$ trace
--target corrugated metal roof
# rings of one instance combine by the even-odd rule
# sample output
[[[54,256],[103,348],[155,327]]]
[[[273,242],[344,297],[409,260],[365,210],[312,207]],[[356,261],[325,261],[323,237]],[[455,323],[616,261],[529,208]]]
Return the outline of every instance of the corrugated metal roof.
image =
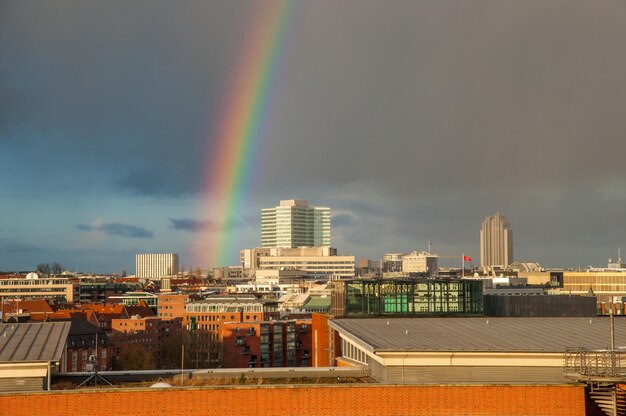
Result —
[[[6,323],[0,324],[0,362],[35,361],[60,361],[66,340],[71,326],[71,322],[45,322],[43,323]]]
[[[488,351],[511,352],[515,351],[562,352],[567,348],[584,347],[590,349],[607,349],[610,344],[610,322],[608,317],[586,318],[500,318],[485,317],[481,318],[401,318],[379,319],[338,319],[330,322],[331,326],[342,332],[350,334],[375,351]],[[615,348],[626,348],[626,318],[615,318]]]

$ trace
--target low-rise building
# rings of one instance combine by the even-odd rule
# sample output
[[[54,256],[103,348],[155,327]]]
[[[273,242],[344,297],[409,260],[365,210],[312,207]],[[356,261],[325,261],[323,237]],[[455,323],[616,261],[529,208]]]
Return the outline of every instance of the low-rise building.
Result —
[[[277,301],[262,300],[252,295],[217,295],[199,301],[188,303],[185,310],[184,324],[193,341],[193,353],[197,366],[218,366],[222,359],[221,334],[223,324],[229,322],[254,322],[271,320],[280,318]]]
[[[70,322],[44,322],[40,323],[0,323],[0,393],[50,390],[52,372],[60,371],[60,365],[65,349],[66,342],[71,326]]]
[[[141,317],[136,315],[126,319],[112,319],[112,330],[110,340],[113,345],[113,353],[119,364],[119,358],[125,353],[128,348],[139,346],[152,353],[152,360],[154,367],[158,364],[160,357],[160,335],[161,319],[156,317]]]
[[[418,319],[404,318],[386,319],[337,319],[329,321],[328,325],[339,339],[339,349],[328,343],[325,348],[334,350],[338,364],[369,367],[372,377],[382,383],[402,384],[411,383],[450,384],[491,384],[495,383],[518,384],[528,383],[561,384],[568,382],[564,369],[564,359],[567,351],[605,351],[610,341],[610,318],[502,318],[486,317],[464,318],[435,318]],[[615,345],[626,345],[626,320],[615,319]]]
[[[159,294],[157,297],[157,316],[165,320],[178,318],[182,319],[184,317],[186,304],[189,303],[190,299],[189,294],[172,293],[168,294]]]
[[[422,251],[420,252],[414,251],[402,256],[402,273],[425,273],[429,275],[436,275],[438,270],[438,255]]]
[[[71,324],[65,347],[65,351],[61,363],[61,372],[78,372],[93,371],[96,364],[98,372],[112,369],[112,347],[106,332],[102,329],[79,318],[73,318],[69,320]]]
[[[13,276],[6,278],[0,278],[0,297],[7,298],[32,299],[46,299],[70,303],[74,302],[74,285],[68,278],[54,277],[50,278],[44,277],[40,277],[34,273],[30,273],[24,277]]]
[[[482,282],[474,280],[462,279],[438,279],[417,278],[413,279],[356,279],[331,282],[333,293],[331,300],[331,314],[335,316],[402,315],[478,315],[482,314]]]
[[[222,336],[224,367],[231,368],[290,367],[311,367],[311,335],[312,331],[311,320],[276,320],[274,321],[248,322],[233,322],[225,323],[222,328]]]
[[[329,247],[274,248],[266,248],[245,249],[241,251],[240,257],[243,267],[249,269],[253,274],[258,269],[291,270],[300,270],[305,272],[307,277],[311,279],[324,278],[331,276],[336,276],[342,278],[351,278],[355,276],[355,260],[354,256],[343,256],[337,255],[336,249]]]

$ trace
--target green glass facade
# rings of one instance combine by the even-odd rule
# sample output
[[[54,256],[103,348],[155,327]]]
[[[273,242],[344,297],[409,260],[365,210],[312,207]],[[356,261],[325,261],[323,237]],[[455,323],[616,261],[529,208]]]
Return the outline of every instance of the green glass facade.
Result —
[[[345,312],[346,316],[367,315],[480,315],[483,311],[482,282],[475,280],[409,279],[405,280],[350,280],[344,282]]]

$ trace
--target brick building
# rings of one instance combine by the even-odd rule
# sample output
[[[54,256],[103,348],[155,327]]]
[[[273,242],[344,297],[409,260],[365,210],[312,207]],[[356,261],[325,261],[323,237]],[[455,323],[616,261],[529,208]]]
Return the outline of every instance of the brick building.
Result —
[[[77,372],[92,371],[95,361],[89,357],[97,357],[98,370],[103,371],[110,370],[112,366],[112,347],[106,332],[102,329],[79,318],[70,319],[71,324],[66,343],[65,351],[62,357],[60,368],[62,372]]]
[[[223,324],[227,322],[253,322],[274,320],[279,318],[278,301],[262,300],[252,295],[238,295],[221,295],[186,304],[184,324],[191,337],[191,347],[195,366],[202,367],[210,367],[219,365],[222,359],[221,334]]]
[[[239,322],[229,322],[223,324],[221,337],[222,341],[224,368],[290,367],[311,366],[311,344],[312,324],[311,320],[285,320],[283,321]]]
[[[156,317],[142,317],[135,315],[127,319],[111,319],[112,330],[110,339],[113,345],[113,352],[118,360],[125,352],[128,348],[140,346],[148,351],[152,353],[152,361],[155,367],[160,359],[160,335],[161,319]]]
[[[159,294],[157,300],[157,313],[160,318],[165,319],[183,318],[185,313],[185,306],[190,300],[189,295],[183,294]]]

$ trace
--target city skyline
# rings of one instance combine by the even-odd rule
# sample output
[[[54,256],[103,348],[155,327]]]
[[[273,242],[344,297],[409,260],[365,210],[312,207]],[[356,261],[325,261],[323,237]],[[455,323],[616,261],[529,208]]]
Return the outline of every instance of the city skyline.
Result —
[[[286,16],[259,125],[259,136],[246,167],[239,197],[227,214],[219,213],[223,198],[206,184],[217,154],[217,129],[232,94],[228,88],[253,36],[254,25],[284,3],[211,2],[182,6],[166,2],[46,3],[6,1],[0,5],[0,194],[0,270],[32,270],[40,263],[59,262],[68,269],[104,273],[133,269],[136,253],[179,253],[181,266],[206,267],[204,253],[225,234],[233,240],[224,256],[237,265],[240,248],[261,246],[259,211],[281,199],[301,198],[332,209],[333,248],[360,258],[380,259],[385,252],[425,250],[430,240],[437,254],[479,256],[479,234],[481,219],[496,211],[505,212],[515,225],[515,260],[536,261],[545,267],[603,266],[626,242],[626,166],[626,120],[621,114],[626,105],[626,58],[623,54],[626,12],[619,1],[598,5],[587,2],[409,2],[382,5],[358,1],[294,3]]]

